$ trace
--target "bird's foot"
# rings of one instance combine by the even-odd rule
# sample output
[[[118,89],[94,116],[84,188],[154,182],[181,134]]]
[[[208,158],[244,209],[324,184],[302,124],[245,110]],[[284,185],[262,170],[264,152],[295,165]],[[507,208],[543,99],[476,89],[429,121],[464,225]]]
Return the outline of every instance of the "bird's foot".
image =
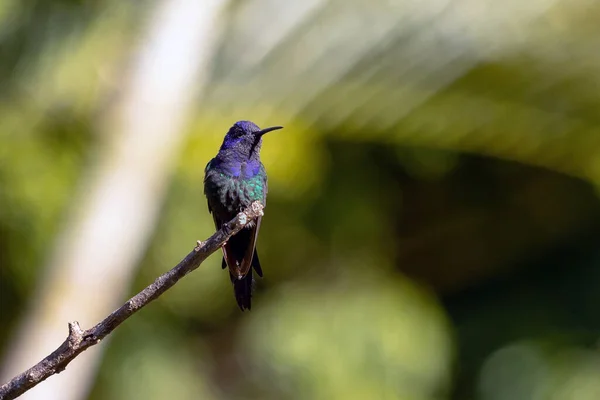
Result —
[[[197,240],[197,244],[195,248],[193,249],[197,252],[200,251],[204,244],[201,240]]]

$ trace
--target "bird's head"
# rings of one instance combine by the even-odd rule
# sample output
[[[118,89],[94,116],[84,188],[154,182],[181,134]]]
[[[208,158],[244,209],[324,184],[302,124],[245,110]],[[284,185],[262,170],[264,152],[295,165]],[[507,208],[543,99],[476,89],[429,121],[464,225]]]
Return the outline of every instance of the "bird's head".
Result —
[[[222,145],[220,151],[223,152],[229,153],[238,157],[246,159],[258,158],[262,141],[262,136],[265,134],[274,130],[282,129],[284,127],[277,126],[261,129],[255,124],[249,121],[238,121],[230,128],[225,137]]]

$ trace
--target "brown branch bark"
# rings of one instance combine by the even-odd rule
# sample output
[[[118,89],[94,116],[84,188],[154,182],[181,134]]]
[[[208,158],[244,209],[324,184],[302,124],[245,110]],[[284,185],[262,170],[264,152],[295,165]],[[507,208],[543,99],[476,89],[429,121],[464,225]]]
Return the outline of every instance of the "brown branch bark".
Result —
[[[251,206],[239,214],[204,242],[198,241],[197,246],[176,266],[156,279],[153,283],[131,298],[123,305],[95,326],[83,332],[77,321],[68,324],[69,331],[67,339],[53,352],[33,367],[15,377],[7,383],[0,386],[0,400],[9,400],[14,399],[54,374],[62,372],[71,361],[88,348],[98,343],[128,318],[176,284],[184,276],[195,269],[209,256],[220,248],[229,238],[237,233],[249,222],[263,215],[263,205],[255,201]]]

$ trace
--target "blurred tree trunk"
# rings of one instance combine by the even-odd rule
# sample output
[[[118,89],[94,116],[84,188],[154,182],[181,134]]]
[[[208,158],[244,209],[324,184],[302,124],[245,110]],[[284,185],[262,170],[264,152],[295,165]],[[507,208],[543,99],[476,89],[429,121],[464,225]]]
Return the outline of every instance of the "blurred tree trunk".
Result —
[[[216,42],[219,17],[225,1],[163,0],[154,10],[122,91],[104,116],[98,129],[106,140],[96,163],[85,174],[79,195],[72,204],[73,211],[40,281],[36,297],[15,336],[1,374],[3,382],[28,368],[57,347],[67,336],[67,322],[77,320],[85,328],[90,327],[119,305],[127,294],[138,263],[144,251],[155,222],[184,133],[186,118],[192,101],[202,89],[207,79],[208,67]],[[23,396],[27,399],[50,399],[72,400],[86,398],[102,354],[99,346],[78,359],[58,377],[53,377]],[[98,291],[99,283],[110,291]]]

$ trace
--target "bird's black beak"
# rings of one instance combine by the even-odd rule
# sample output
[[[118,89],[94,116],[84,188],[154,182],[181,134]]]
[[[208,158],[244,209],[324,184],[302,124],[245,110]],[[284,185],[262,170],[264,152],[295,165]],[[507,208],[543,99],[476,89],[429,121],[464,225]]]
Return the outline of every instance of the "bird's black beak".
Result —
[[[280,126],[273,126],[275,127],[271,127],[263,129],[254,133],[255,135],[259,137],[269,132],[276,130],[282,129],[284,127]]]

